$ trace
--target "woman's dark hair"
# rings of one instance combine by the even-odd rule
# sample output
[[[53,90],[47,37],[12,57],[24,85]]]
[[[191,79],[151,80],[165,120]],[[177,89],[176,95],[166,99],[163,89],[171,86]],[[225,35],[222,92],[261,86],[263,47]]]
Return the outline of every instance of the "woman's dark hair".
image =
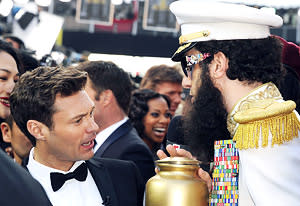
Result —
[[[7,53],[12,56],[16,63],[19,73],[22,74],[24,73],[24,70],[22,64],[20,60],[20,57],[17,51],[8,43],[2,40],[0,40],[0,52],[2,52],[2,51]]]
[[[15,36],[8,34],[4,35],[3,34],[3,39],[5,40],[10,39],[18,44],[19,48],[19,49],[24,50],[25,50],[25,43],[19,38]]]
[[[237,79],[240,81],[248,81],[249,83],[258,82],[266,83],[268,82],[272,82],[278,85],[284,73],[284,70],[281,63],[281,44],[279,40],[273,37],[269,37],[264,39],[257,39],[235,40],[214,41],[200,42],[195,45],[195,48],[203,53],[210,53],[211,57],[207,58],[203,63],[210,63],[213,59],[213,55],[221,51],[229,60],[229,68],[227,71],[227,75],[229,79],[233,80]]]
[[[152,90],[146,89],[142,89],[140,90],[135,90],[132,95],[130,107],[129,112],[129,117],[133,125],[137,131],[140,137],[144,137],[144,129],[145,127],[143,123],[143,119],[146,115],[149,110],[148,103],[150,100],[154,99],[161,98],[165,99],[169,108],[170,108],[170,102],[167,96],[165,95],[160,94]]]

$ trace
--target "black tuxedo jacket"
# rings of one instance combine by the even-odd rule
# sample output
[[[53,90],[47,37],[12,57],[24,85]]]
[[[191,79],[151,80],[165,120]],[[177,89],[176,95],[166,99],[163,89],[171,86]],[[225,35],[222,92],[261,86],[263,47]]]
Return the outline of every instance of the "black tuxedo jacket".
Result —
[[[134,162],[111,159],[99,158],[95,158],[87,161],[86,162],[89,170],[95,182],[103,200],[99,205],[112,206],[143,206],[143,198],[145,186],[143,183],[143,180],[139,171]],[[28,163],[28,157],[23,162],[23,166],[26,166]]]
[[[127,161],[118,160],[101,158],[95,158],[87,161],[88,168],[91,173],[101,195],[105,206],[142,206],[143,204],[144,186],[142,178],[136,166],[133,162]]]
[[[2,151],[0,151],[0,166],[1,164],[0,173],[0,195],[1,193],[0,201],[0,205],[7,206],[11,206],[30,205],[34,206],[39,205],[44,206],[48,206],[52,205],[49,200],[42,186],[23,168],[16,163],[6,154]]]
[[[149,148],[139,136],[136,130],[132,126],[129,119],[113,132],[100,147],[95,153],[94,158],[98,158],[100,157],[118,159],[124,160],[128,160],[132,161],[137,165],[144,180],[144,185],[148,180],[149,178],[155,175],[155,170],[154,160],[151,152]]]

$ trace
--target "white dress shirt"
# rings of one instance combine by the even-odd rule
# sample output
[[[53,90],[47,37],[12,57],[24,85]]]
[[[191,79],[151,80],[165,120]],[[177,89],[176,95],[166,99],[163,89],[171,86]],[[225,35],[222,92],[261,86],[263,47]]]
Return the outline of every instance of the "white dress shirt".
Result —
[[[97,144],[96,145],[94,148],[94,150],[95,154],[100,147],[111,134],[123,124],[130,118],[126,117],[125,118],[118,122],[113,124],[97,134],[96,139]]]
[[[32,176],[42,185],[47,194],[49,199],[54,206],[97,206],[102,205],[102,198],[94,180],[89,170],[87,177],[85,181],[81,182],[73,178],[74,179],[67,180],[64,184],[58,191],[54,192],[51,185],[50,174],[52,172],[59,172],[65,174],[69,172],[72,172],[85,161],[78,161],[74,163],[74,164],[68,172],[63,171],[48,167],[38,162],[33,158],[34,148],[32,148],[29,157],[29,161],[27,167]]]

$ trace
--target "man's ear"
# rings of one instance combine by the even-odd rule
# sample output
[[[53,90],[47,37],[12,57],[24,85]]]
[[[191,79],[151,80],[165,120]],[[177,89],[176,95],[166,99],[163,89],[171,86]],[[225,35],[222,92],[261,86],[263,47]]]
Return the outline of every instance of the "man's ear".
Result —
[[[35,137],[38,140],[45,140],[47,136],[46,134],[49,130],[49,128],[45,125],[42,123],[36,120],[28,120],[27,123],[27,129],[31,135]]]
[[[210,72],[211,77],[213,77],[213,79],[218,79],[226,75],[226,72],[228,68],[228,60],[224,54],[223,52],[219,52],[215,54],[214,53],[214,58],[213,63],[212,61],[213,66]]]
[[[102,91],[100,95],[100,100],[101,100],[103,105],[106,106],[110,104],[114,95],[113,94],[112,90],[108,89],[103,91]]]
[[[11,129],[8,123],[4,122],[2,122],[1,125],[1,130],[3,138],[3,141],[9,143],[11,142],[11,135],[12,137],[11,133]]]

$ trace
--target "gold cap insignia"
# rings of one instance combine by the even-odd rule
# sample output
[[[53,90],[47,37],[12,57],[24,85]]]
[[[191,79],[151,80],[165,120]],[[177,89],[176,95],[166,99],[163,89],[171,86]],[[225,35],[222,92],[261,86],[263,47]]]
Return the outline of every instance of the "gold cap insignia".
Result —
[[[210,31],[206,30],[204,31],[198,32],[184,35],[180,36],[179,40],[179,44],[181,44],[185,43],[190,40],[196,39],[197,38],[208,37],[210,35]]]
[[[192,44],[190,43],[183,45],[179,47],[175,53],[176,54],[180,53],[182,51],[186,48],[190,46]]]

